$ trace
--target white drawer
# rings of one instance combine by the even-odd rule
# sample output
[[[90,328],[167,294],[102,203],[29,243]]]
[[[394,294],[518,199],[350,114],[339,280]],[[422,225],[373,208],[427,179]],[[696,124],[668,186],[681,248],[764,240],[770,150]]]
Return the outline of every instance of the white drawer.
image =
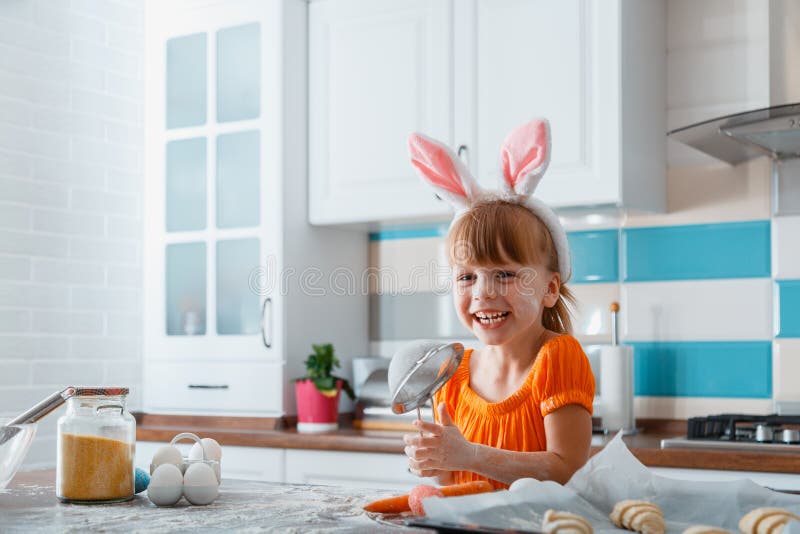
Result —
[[[283,392],[282,363],[226,363],[222,364],[202,362],[194,363],[163,363],[145,362],[144,401],[145,411],[153,413],[180,413],[204,415],[249,415],[278,416],[283,414]]]

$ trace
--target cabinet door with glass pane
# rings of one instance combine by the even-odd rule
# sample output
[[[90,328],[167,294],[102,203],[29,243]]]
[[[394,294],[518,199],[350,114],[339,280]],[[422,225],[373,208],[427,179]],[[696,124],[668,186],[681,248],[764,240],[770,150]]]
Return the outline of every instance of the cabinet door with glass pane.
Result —
[[[147,68],[145,227],[145,358],[214,361],[275,360],[280,353],[279,326],[275,312],[281,296],[260,283],[280,267],[278,202],[279,186],[279,107],[274,78],[280,55],[280,32],[277,1],[237,0],[216,2],[179,0],[154,4],[148,17]]]

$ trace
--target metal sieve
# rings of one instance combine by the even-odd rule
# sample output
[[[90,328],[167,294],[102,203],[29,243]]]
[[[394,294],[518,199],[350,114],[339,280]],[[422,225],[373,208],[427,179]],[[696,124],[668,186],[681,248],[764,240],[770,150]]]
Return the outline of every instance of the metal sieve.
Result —
[[[392,357],[388,372],[388,381],[392,399],[391,406],[394,413],[401,414],[417,409],[417,420],[421,420],[420,408],[447,382],[459,366],[464,354],[464,346],[460,343],[445,343],[433,340],[417,340],[403,346]]]

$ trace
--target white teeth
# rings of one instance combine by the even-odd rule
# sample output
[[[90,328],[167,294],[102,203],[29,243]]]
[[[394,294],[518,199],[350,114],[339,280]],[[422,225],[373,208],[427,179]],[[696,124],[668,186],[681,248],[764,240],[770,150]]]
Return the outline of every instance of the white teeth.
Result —
[[[491,324],[499,322],[503,320],[508,314],[508,312],[501,312],[488,314],[483,312],[477,312],[475,315],[478,320],[483,324]]]

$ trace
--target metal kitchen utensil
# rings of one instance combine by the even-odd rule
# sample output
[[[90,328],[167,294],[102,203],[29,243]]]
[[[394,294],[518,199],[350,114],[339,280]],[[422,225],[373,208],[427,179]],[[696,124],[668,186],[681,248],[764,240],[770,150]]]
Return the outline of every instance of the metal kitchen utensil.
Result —
[[[43,418],[61,405],[75,393],[75,388],[70,386],[62,390],[55,392],[41,401],[31,408],[15,417],[4,426],[0,428],[0,445],[4,444],[16,435],[21,429],[15,425],[27,424],[35,422]]]
[[[434,340],[417,340],[400,348],[392,358],[389,366],[388,377],[389,386],[392,397],[391,406],[394,413],[401,414],[417,409],[417,419],[421,420],[420,408],[447,382],[459,366],[464,354],[464,346],[460,343],[444,343]]]

